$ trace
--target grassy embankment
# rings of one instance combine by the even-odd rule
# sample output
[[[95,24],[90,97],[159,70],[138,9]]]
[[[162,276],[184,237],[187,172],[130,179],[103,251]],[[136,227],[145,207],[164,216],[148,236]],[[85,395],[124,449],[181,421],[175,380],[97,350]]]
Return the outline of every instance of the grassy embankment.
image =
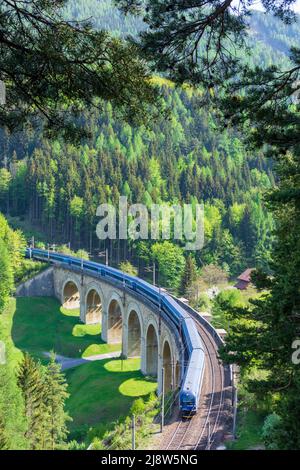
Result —
[[[89,433],[89,439],[95,435],[101,436],[106,430],[112,427],[112,423],[122,417],[127,415],[134,400],[139,397],[146,397],[156,389],[156,384],[153,380],[143,377],[139,369],[139,359],[119,360],[109,359],[100,361],[87,363],[66,372],[70,396],[67,402],[67,408],[73,420],[70,426],[71,436],[84,441]],[[57,300],[50,298],[18,298],[11,300],[10,305],[0,317],[1,338],[6,342],[10,342],[14,345],[13,366],[15,368],[22,356],[22,351],[27,351],[35,357],[45,362],[44,352],[53,350],[58,354],[75,358],[121,350],[120,345],[108,345],[102,341],[100,336],[101,330],[99,325],[83,325],[79,323],[78,311],[69,311],[61,308]]]
[[[234,450],[259,449],[263,447],[261,435],[264,422],[267,412],[262,404],[258,404],[251,394],[245,389],[245,378],[243,378],[239,384],[239,400],[236,431],[237,441],[227,443],[227,448]],[[254,286],[250,286],[247,290],[241,291],[234,289],[228,289],[229,284],[226,289],[221,292],[220,297],[223,301],[227,301],[232,307],[247,307],[250,303],[251,299],[258,299],[266,293],[258,291]],[[212,323],[217,328],[223,328],[230,332],[230,325],[227,320],[222,309],[217,300],[211,303]]]

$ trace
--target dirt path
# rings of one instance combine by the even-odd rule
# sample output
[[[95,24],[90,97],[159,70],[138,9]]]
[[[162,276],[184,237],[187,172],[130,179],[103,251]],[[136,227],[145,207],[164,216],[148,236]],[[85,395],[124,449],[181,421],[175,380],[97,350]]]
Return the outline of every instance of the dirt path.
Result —
[[[85,364],[89,362],[102,360],[105,359],[116,358],[120,356],[121,352],[122,351],[119,351],[115,352],[91,356],[84,358],[71,358],[59,355],[56,355],[56,362],[60,364],[62,368],[62,370],[65,370]],[[49,357],[50,357],[51,353],[49,352],[43,352],[44,356]]]

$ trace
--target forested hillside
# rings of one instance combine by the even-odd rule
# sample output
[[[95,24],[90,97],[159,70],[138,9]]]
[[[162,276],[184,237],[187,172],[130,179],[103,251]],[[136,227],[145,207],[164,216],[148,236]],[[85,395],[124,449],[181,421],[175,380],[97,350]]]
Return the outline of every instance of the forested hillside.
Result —
[[[163,117],[152,123],[150,128],[133,128],[116,119],[109,104],[103,105],[103,112],[98,115],[92,114],[87,110],[82,114],[81,120],[87,122],[93,136],[79,147],[59,141],[48,141],[29,131],[20,135],[8,136],[4,130],[0,131],[1,178],[0,195],[0,210],[12,216],[28,217],[31,223],[43,228],[50,242],[70,242],[76,248],[86,247],[93,253],[93,249],[99,246],[95,235],[97,206],[103,202],[111,202],[117,205],[120,194],[128,196],[129,203],[142,202],[149,207],[152,203],[205,202],[206,218],[205,232],[207,248],[200,254],[201,262],[216,262],[234,274],[248,264],[264,264],[268,257],[272,222],[262,204],[262,192],[274,185],[271,164],[264,161],[262,155],[247,152],[236,134],[231,129],[220,133],[215,124],[214,112],[200,109],[198,93],[189,89],[176,89],[169,84],[161,81],[166,106],[172,110],[169,121]],[[121,250],[117,245],[112,261],[117,262],[128,256],[127,249]]]
[[[144,28],[144,24],[141,18],[136,18],[130,15],[125,17],[117,8],[113,6],[113,0],[70,0],[65,14],[65,18],[73,18],[77,20],[84,20],[88,19],[92,22],[94,26],[100,29],[105,29],[117,35],[136,35]]]
[[[119,195],[127,195],[130,203],[143,202],[149,207],[151,203],[204,202],[206,213],[205,231],[206,245],[204,250],[196,255],[198,265],[215,262],[234,275],[248,265],[267,266],[271,244],[272,219],[263,206],[263,193],[274,185],[271,160],[266,161],[261,154],[247,151],[232,128],[221,132],[216,125],[215,113],[201,108],[200,93],[188,88],[184,89],[174,88],[171,83],[156,79],[162,85],[165,108],[171,110],[170,119],[163,117],[151,123],[150,128],[134,128],[116,118],[110,104],[103,103],[103,111],[97,115],[86,108],[79,121],[90,129],[91,137],[83,141],[80,147],[61,141],[47,141],[41,134],[27,129],[21,134],[9,135],[5,129],[0,129],[0,210],[11,217],[19,217],[43,231],[45,240],[51,243],[70,243],[74,249],[87,248],[93,257],[105,246],[96,240],[95,229],[97,223],[96,208],[101,202],[118,202]],[[288,61],[288,49],[296,38],[300,38],[299,23],[288,28],[272,17],[255,11],[250,19],[249,42],[255,48],[254,59],[258,64],[284,63]],[[69,18],[90,18],[98,28],[106,28],[115,34],[136,35],[143,26],[141,19],[123,16],[109,1],[75,1],[71,0],[65,14]],[[127,258],[137,263],[135,245],[117,242],[110,245],[110,261],[116,264]],[[150,262],[149,245],[143,251],[144,263]]]
[[[265,66],[277,65],[286,63],[287,58],[290,54],[290,49],[299,43],[300,35],[300,22],[298,21],[290,25],[286,25],[271,15],[266,15],[260,12],[253,12],[249,20],[250,28],[249,34],[251,39],[252,59],[256,65]]]
[[[249,42],[251,49],[251,57],[249,60],[254,60],[256,65],[271,65],[277,63],[286,63],[290,47],[296,44],[300,37],[300,22],[290,25],[285,25],[278,19],[258,11],[253,11],[248,20],[249,24]],[[117,35],[131,35],[136,36],[145,26],[141,18],[137,18],[130,15],[125,17],[118,9],[113,6],[113,0],[70,0],[69,5],[66,11],[66,18],[86,19],[90,19],[97,28],[106,29]]]

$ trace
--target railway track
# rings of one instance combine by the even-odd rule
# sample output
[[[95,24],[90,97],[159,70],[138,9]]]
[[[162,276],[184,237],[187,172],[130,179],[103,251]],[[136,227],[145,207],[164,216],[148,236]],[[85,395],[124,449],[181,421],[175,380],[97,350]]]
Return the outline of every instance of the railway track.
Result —
[[[186,420],[181,420],[178,424],[176,430],[172,436],[166,448],[168,450],[174,450],[181,449],[182,445],[191,426],[192,420],[193,419],[184,419]]]
[[[224,389],[225,383],[225,373],[223,364],[218,360],[217,353],[217,348],[216,344],[211,336],[200,322],[196,322],[197,328],[200,334],[206,351],[207,365],[209,369],[209,374],[211,386],[210,391],[210,396],[207,397],[208,405],[204,413],[205,417],[204,423],[202,426],[201,432],[197,437],[197,429],[195,432],[195,436],[197,440],[195,444],[193,444],[195,450],[209,450],[213,447],[218,435],[221,424],[221,415],[224,405],[225,393]],[[197,416],[196,415],[195,424],[196,426]]]
[[[218,350],[216,342],[212,335],[194,315],[193,316],[196,326],[202,339],[205,351],[206,363],[206,371],[201,393],[198,413],[189,419],[181,419],[172,433],[168,436],[168,440],[163,449],[172,450],[208,450],[215,449],[222,441],[224,434],[224,430],[227,417],[226,410],[226,399],[230,390],[230,371],[228,367],[223,365],[218,359]]]

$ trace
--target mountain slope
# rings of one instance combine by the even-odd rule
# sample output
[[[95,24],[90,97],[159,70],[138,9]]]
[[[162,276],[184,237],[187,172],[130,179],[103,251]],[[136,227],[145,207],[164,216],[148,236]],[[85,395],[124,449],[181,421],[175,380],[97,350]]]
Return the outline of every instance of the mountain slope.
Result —
[[[271,164],[260,154],[253,154],[247,151],[233,130],[227,130],[221,133],[216,124],[213,110],[202,109],[199,105],[199,94],[196,90],[175,88],[163,80],[159,80],[163,92],[165,104],[172,112],[169,121],[163,116],[152,122],[149,128],[134,128],[116,118],[109,103],[103,103],[103,111],[98,115],[85,109],[80,119],[91,131],[92,135],[79,148],[61,141],[49,142],[38,132],[25,131],[20,135],[10,136],[0,130],[0,169],[9,184],[0,193],[0,210],[5,211],[9,208],[10,214],[16,216],[27,216],[32,223],[36,223],[46,231],[49,240],[72,241],[72,246],[93,248],[99,244],[95,236],[97,206],[102,202],[112,202],[117,208],[119,195],[127,195],[129,203],[141,202],[149,208],[153,204],[184,202],[189,203],[205,202],[207,255],[201,254],[202,261],[219,263],[228,266],[233,274],[243,268],[248,262],[252,264],[264,262],[270,246],[270,233],[272,222],[263,207],[261,193],[274,184]],[[5,167],[9,169],[9,176]]]
[[[255,62],[257,65],[286,64],[290,47],[300,44],[300,17],[298,14],[298,22],[291,25],[285,25],[279,19],[275,18],[271,15],[257,11],[253,11],[249,20],[249,41]],[[124,36],[129,35],[137,35],[145,26],[141,18],[136,18],[129,15],[125,17],[113,4],[112,0],[70,0],[69,5],[66,11],[66,18],[85,19],[89,18],[97,28],[107,29],[115,34]]]

